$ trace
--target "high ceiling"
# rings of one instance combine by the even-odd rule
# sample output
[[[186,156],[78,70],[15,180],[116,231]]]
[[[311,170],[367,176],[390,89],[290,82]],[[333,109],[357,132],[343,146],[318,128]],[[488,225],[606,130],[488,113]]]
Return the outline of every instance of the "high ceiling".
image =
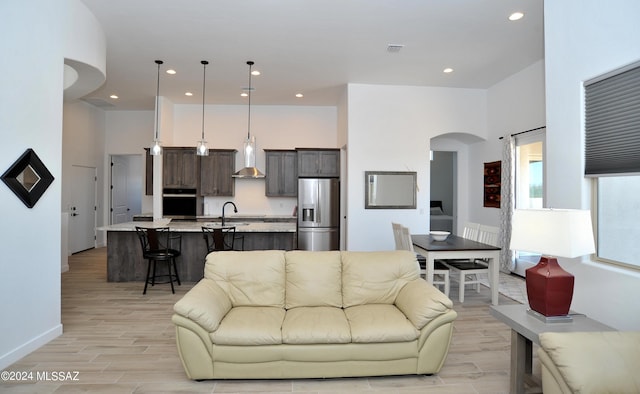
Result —
[[[543,0],[533,0],[82,0],[102,25],[107,38],[107,77],[104,85],[83,99],[105,109],[118,110],[153,110],[157,76],[156,58],[164,61],[160,78],[160,94],[176,104],[201,104],[203,75],[201,60],[208,60],[206,83],[206,104],[242,104],[248,101],[239,95],[248,85],[248,60],[253,60],[261,75],[252,78],[252,104],[275,105],[336,105],[346,83],[474,88],[487,88],[543,58]],[[520,21],[509,21],[508,16],[515,11],[526,14]],[[389,43],[403,45],[399,52],[388,52]],[[175,76],[164,73],[169,68],[176,70]],[[452,73],[442,73],[448,67],[455,69]],[[296,93],[304,93],[304,98],[295,98]],[[113,94],[120,97],[116,100],[108,97]],[[184,96],[189,90],[194,96]]]

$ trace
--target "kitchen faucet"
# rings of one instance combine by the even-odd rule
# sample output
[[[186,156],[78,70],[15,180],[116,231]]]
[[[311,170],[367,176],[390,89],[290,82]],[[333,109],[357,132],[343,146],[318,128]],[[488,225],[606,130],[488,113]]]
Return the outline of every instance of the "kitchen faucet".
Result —
[[[228,201],[223,204],[222,210],[221,225],[224,226],[225,224],[225,208],[227,204],[231,204],[232,205],[234,209],[234,213],[237,213],[238,211],[236,206],[232,201]]]

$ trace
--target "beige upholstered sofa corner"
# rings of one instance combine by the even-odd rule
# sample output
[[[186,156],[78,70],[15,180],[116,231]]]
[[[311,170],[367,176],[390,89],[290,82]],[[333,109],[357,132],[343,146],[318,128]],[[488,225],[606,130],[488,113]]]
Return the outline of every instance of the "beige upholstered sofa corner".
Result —
[[[538,353],[542,369],[542,378],[543,390],[544,394],[569,393],[609,393],[613,394],[640,393],[640,332],[629,332],[607,331],[601,332],[544,333],[540,334],[540,346]]]
[[[417,374],[431,374],[439,372],[448,353],[456,312],[452,310],[452,301],[436,288],[419,278],[419,267],[414,253],[406,251],[374,252],[247,251],[243,252],[215,252],[207,255],[204,278],[175,304],[172,320],[176,326],[177,347],[187,376],[192,379],[245,379],[333,377]]]

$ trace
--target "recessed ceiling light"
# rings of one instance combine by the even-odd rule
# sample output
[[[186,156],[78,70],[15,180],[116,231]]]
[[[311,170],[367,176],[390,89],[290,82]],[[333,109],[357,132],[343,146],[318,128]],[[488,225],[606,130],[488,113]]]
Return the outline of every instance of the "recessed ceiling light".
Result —
[[[300,98],[304,97],[305,96],[301,93],[297,93],[295,96],[295,97]]]
[[[248,95],[248,93],[244,92],[240,94],[242,98],[243,97],[247,97]]]
[[[402,44],[388,44],[387,49],[388,52],[392,53],[396,53],[400,51],[400,50],[404,48],[404,45]]]
[[[520,12],[515,12],[511,14],[508,19],[511,21],[516,21],[521,19],[524,17],[524,13]]]
[[[185,96],[193,96],[193,93],[191,92],[185,92]]]
[[[173,75],[177,73],[176,72],[174,69],[169,69],[165,72],[168,74],[169,74]]]
[[[260,71],[256,70],[254,70],[250,73],[254,76],[256,76],[261,75]]]
[[[118,99],[119,97],[117,95],[113,94],[109,96],[111,97],[110,98],[114,99]]]
[[[451,68],[446,68],[442,71],[445,73],[452,73],[454,70]]]

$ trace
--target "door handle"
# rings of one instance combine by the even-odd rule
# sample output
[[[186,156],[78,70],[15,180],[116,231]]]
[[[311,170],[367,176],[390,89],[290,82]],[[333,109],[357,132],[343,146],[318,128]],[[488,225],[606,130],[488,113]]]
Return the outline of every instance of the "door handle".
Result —
[[[74,212],[73,214],[72,212],[70,216],[75,217],[75,216],[79,216],[79,214]]]

